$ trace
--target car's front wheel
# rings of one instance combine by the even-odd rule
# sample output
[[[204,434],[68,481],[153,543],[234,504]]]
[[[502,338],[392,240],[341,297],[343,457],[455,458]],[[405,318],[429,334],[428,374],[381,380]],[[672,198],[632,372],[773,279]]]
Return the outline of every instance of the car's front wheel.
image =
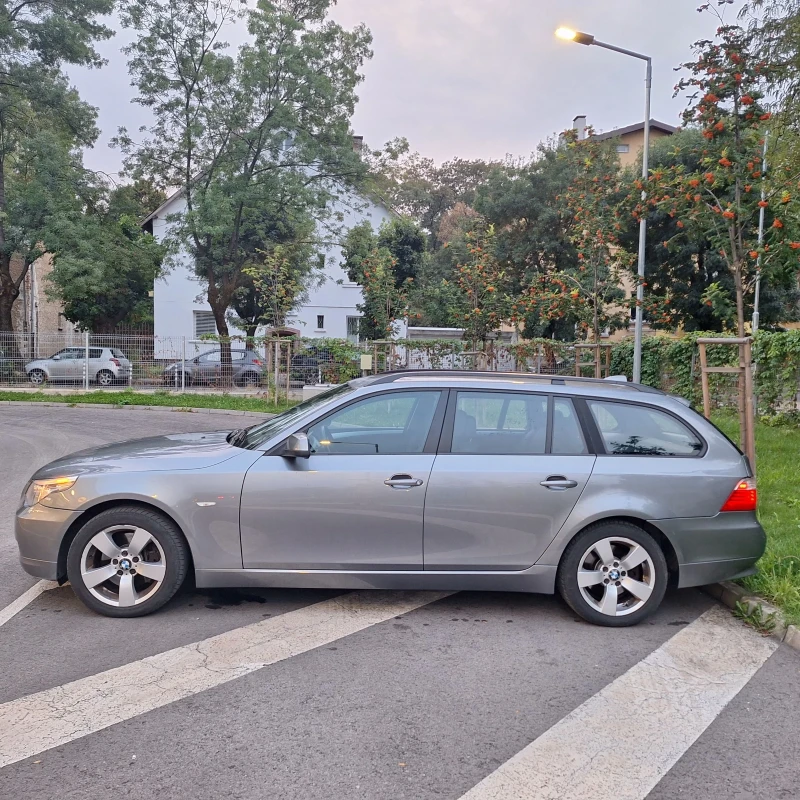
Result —
[[[189,563],[188,548],[180,532],[172,522],[157,512],[134,506],[120,506],[100,513],[81,528],[70,545],[67,560],[67,576],[77,596],[92,610],[110,617],[138,617],[154,612],[170,600],[181,586],[187,574]]]
[[[565,550],[559,568],[557,582],[559,592],[570,607],[584,619],[595,624],[611,627],[621,627],[635,625],[654,613],[663,599],[668,583],[668,569],[665,557],[659,545],[651,535],[635,525],[625,522],[608,522],[591,526],[576,537]]]

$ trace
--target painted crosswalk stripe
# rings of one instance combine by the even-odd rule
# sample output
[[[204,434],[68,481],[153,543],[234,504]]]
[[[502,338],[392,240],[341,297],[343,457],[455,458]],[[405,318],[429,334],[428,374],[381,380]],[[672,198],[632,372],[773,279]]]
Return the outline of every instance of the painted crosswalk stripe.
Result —
[[[267,666],[350,635],[448,596],[451,592],[365,592],[348,594],[174,649],[119,667],[0,705],[0,768],[10,764],[248,674]]]
[[[0,609],[0,626],[2,626],[31,603],[35,599],[44,592],[58,587],[59,583],[43,580],[41,580],[11,603],[2,609]]]
[[[595,800],[600,797],[612,797],[616,800],[643,800],[647,795],[746,684],[776,649],[776,641],[758,636],[720,608],[712,608],[610,684],[602,689],[462,796],[461,800]],[[609,643],[613,642],[613,632],[609,632]]]

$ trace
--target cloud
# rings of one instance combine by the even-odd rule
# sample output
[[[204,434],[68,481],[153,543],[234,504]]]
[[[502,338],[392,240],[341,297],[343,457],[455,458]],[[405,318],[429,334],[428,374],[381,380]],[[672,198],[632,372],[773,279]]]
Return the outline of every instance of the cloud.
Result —
[[[672,99],[676,65],[689,58],[692,41],[714,34],[714,19],[697,13],[694,0],[557,0],[339,0],[331,15],[347,28],[363,22],[373,31],[375,56],[365,67],[366,80],[359,88],[360,101],[353,126],[374,147],[397,136],[407,136],[414,148],[440,161],[454,156],[492,158],[533,152],[538,142],[567,127],[576,114],[586,114],[597,129],[607,130],[643,120],[643,64],[618,54],[555,40],[552,32],[561,24],[567,23],[625,47],[646,52],[655,58],[653,116],[675,125],[685,102]],[[86,100],[99,108],[103,140],[87,157],[87,164],[111,172],[118,170],[121,156],[105,146],[120,124],[135,131],[146,118],[144,109],[130,102],[133,96],[120,48],[129,35],[126,31],[101,47],[110,64],[100,71],[75,70],[71,76]]]

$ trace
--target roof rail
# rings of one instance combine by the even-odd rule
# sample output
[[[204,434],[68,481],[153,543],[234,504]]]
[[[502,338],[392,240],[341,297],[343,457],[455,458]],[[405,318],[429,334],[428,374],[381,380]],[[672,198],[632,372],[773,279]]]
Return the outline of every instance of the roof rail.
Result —
[[[603,385],[609,388],[625,388],[644,393],[664,395],[663,391],[643,384],[595,378],[515,372],[459,370],[398,370],[380,374],[373,377],[370,383],[374,385],[379,384],[392,383],[405,377],[437,378],[442,377],[464,377],[527,380],[534,382],[545,382],[551,385],[563,385],[580,383],[590,385]]]

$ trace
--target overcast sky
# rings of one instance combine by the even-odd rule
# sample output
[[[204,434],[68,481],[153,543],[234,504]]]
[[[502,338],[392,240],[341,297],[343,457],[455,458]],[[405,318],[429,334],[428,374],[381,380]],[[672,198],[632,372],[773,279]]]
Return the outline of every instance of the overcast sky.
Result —
[[[442,162],[455,156],[487,159],[530,154],[540,141],[567,128],[576,115],[585,114],[597,130],[609,130],[644,120],[644,63],[604,50],[556,40],[552,32],[562,24],[594,34],[599,39],[650,55],[654,58],[653,118],[676,125],[685,101],[671,98],[677,78],[673,68],[690,57],[692,41],[713,35],[717,23],[711,15],[697,13],[698,0],[364,0],[339,0],[332,15],[347,28],[364,21],[374,34],[374,58],[366,66],[353,128],[374,148],[397,136],[407,137],[413,149]],[[120,167],[120,154],[107,146],[118,125],[134,130],[146,120],[143,109],[130,102],[133,95],[121,49],[131,33],[123,31],[99,47],[109,63],[103,70],[72,70],[69,75],[84,99],[99,109],[100,140],[86,158],[87,166],[114,174]]]

